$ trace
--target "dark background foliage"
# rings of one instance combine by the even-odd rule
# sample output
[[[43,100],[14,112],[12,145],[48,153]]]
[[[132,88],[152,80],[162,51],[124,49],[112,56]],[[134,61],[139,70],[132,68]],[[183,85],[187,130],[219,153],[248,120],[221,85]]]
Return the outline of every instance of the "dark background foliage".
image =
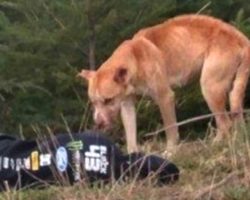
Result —
[[[75,77],[78,71],[84,68],[96,69],[112,52],[121,41],[130,37],[142,27],[156,24],[174,16],[186,13],[199,13],[211,15],[222,19],[236,26],[249,37],[250,33],[250,7],[249,0],[155,0],[142,0],[138,1],[132,0],[52,0],[0,0],[0,131],[15,134],[21,133],[31,138],[37,130],[42,131],[50,129],[55,132],[59,132],[67,130],[75,131],[91,127],[91,119],[85,83]],[[199,85],[194,85],[177,91],[177,103],[178,121],[194,116],[209,113],[208,109],[200,94]],[[138,106],[139,135],[143,135],[146,132],[155,130],[161,126],[161,120],[158,109],[147,99],[143,99]],[[205,128],[208,121],[187,126],[183,129],[199,131]],[[246,106],[250,107],[250,90],[248,86]],[[116,131],[121,131],[121,125],[117,124]]]

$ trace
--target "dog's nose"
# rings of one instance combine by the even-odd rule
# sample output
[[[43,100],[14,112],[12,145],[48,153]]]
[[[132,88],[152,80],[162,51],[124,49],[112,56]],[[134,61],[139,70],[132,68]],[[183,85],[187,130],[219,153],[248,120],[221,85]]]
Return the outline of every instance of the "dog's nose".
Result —
[[[98,125],[98,127],[103,125],[104,123],[103,117],[99,114],[95,114],[94,117],[94,121],[96,125],[97,127]]]
[[[112,128],[111,123],[108,122],[110,121],[101,120],[100,121],[96,122],[98,121],[95,121],[94,129],[98,130],[107,131],[111,130]]]
[[[94,118],[95,125],[94,127],[95,129],[104,130],[106,131],[111,129],[111,122],[108,116],[103,114],[104,113],[96,112],[95,112],[93,116]]]
[[[97,129],[102,130],[103,128],[104,130],[107,125],[107,122],[106,124],[105,120],[102,119],[102,117],[98,116],[95,118],[94,117],[95,124],[94,128]]]
[[[102,120],[102,122],[96,123],[94,127],[96,129],[101,130],[105,128],[105,124]]]

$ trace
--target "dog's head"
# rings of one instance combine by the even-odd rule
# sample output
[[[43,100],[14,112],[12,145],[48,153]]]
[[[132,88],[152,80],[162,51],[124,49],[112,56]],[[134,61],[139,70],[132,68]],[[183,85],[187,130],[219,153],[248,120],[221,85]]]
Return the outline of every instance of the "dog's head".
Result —
[[[130,83],[131,77],[131,71],[129,65],[131,59],[125,57],[120,53],[116,53],[111,56],[97,71],[86,70],[82,70],[78,75],[88,81],[88,95],[94,110],[93,113],[93,117],[96,127],[103,129],[107,129],[111,128],[112,123],[119,113],[122,101],[130,95],[133,89]]]

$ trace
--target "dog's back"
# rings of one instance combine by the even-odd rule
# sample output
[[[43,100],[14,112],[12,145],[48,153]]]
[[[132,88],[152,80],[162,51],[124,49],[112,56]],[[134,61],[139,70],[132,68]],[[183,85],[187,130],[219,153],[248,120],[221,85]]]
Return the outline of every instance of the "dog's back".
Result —
[[[219,59],[223,59],[223,56],[227,57],[231,56],[237,59],[241,58],[243,54],[243,49],[250,45],[248,38],[235,28],[232,26],[218,19],[212,17],[201,15],[184,15],[168,20],[161,24],[151,27],[143,29],[134,35],[134,39],[146,38],[160,49],[164,55],[169,77],[172,81],[170,81],[173,85],[180,86],[185,85],[193,76],[198,75],[204,65],[205,59],[212,53],[216,51]],[[224,54],[228,50],[230,55]]]

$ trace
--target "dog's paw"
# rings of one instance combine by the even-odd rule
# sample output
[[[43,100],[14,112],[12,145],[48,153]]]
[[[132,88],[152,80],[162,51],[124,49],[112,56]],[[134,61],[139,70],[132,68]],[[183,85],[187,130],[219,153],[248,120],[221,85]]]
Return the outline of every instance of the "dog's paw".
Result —
[[[212,145],[216,145],[219,144],[224,141],[228,140],[230,138],[230,134],[228,134],[221,132],[217,132],[216,136],[215,137],[212,142]]]
[[[162,153],[163,157],[168,158],[170,158],[177,154],[178,151],[180,147],[180,145],[175,143],[174,144],[172,143],[168,143],[165,151]]]
[[[170,158],[176,154],[178,150],[178,148],[176,144],[175,146],[167,147],[165,151],[163,152],[163,156],[166,158]]]
[[[127,150],[129,154],[132,153],[139,152],[139,150],[138,146],[134,146],[132,147],[128,147]]]
[[[171,158],[174,154],[172,151],[166,150],[162,153],[162,156],[165,158]]]

